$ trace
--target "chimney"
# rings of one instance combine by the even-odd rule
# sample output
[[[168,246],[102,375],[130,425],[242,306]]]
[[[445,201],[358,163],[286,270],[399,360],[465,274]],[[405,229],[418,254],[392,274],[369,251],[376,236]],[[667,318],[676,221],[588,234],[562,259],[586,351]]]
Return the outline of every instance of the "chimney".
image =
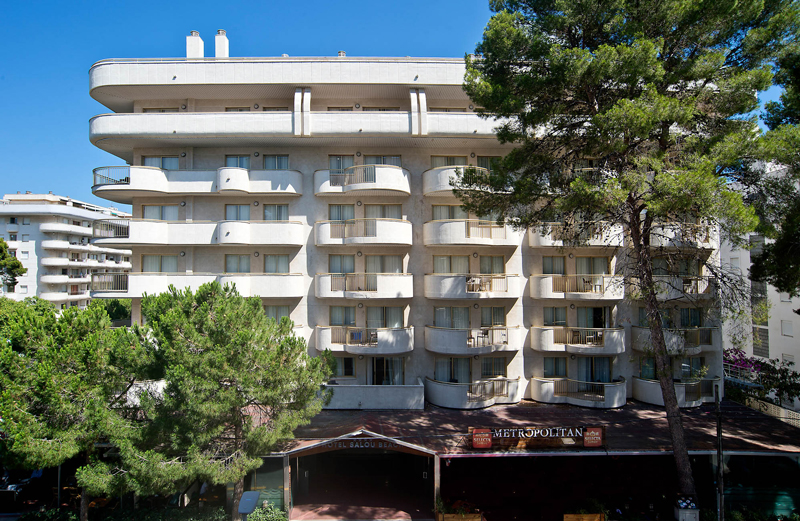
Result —
[[[344,51],[338,51],[338,56],[340,57],[344,57],[346,56],[346,52]]]
[[[199,32],[192,30],[190,35],[186,37],[186,58],[204,58],[204,45],[203,41],[200,37]]]
[[[218,58],[225,58],[229,57],[229,41],[226,35],[226,30],[219,29],[215,37],[215,56]]]

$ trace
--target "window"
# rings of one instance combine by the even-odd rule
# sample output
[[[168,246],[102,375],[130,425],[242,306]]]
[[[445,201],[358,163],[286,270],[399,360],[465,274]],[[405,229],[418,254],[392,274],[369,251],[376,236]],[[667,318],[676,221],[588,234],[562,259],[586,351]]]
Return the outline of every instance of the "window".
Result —
[[[793,322],[790,320],[781,320],[781,335],[789,337],[793,337]]]
[[[506,326],[506,312],[505,307],[481,307],[481,327]]]
[[[611,382],[611,357],[596,356],[598,357],[579,357],[577,360],[578,380],[586,382]]]
[[[567,377],[567,357],[544,357],[544,378]]]
[[[769,359],[769,329],[764,327],[753,327],[753,355]]]
[[[289,155],[264,155],[264,170],[287,170],[289,167]]]
[[[248,112],[251,110],[250,107],[226,107],[225,111],[228,112]]]
[[[490,256],[480,255],[480,274],[503,274],[505,269],[504,260],[504,256]]]
[[[29,251],[21,251],[20,254],[20,258],[21,260],[25,260],[29,259]]]
[[[175,170],[179,169],[179,158],[176,156],[154,156],[152,157],[143,157],[143,166],[159,168],[169,170]]]
[[[262,111],[289,111],[289,107],[263,107]]]
[[[149,220],[178,221],[178,205],[165,205],[163,206],[151,205],[142,206],[143,218]]]
[[[404,385],[404,357],[374,357],[372,367],[373,376],[372,381],[373,385]]]
[[[374,218],[393,219],[402,220],[402,205],[398,204],[387,204],[383,205],[371,204],[367,204],[365,207],[365,217],[370,219]]]
[[[268,204],[264,204],[264,221],[288,221],[288,205]]]
[[[434,307],[434,326],[439,328],[462,329],[469,329],[470,325],[470,307]]]
[[[435,359],[435,380],[443,382],[456,383],[471,383],[471,369],[470,358],[441,357]]]
[[[334,221],[343,221],[350,220],[354,219],[354,205],[350,204],[349,205],[337,204],[329,204],[329,220]]]
[[[30,237],[29,234],[22,234],[22,242],[29,242],[30,239],[28,238]]]
[[[431,156],[431,164],[432,168],[444,167],[449,166],[467,166],[467,156]]]
[[[327,110],[330,111],[353,111],[353,107],[351,106],[347,107],[327,107]]]
[[[604,257],[576,257],[576,273],[580,275],[589,274],[597,275],[608,274],[608,258]]]
[[[683,358],[681,368],[681,378],[699,378],[703,373],[704,361],[704,357],[686,357],[688,358]]]
[[[9,255],[12,257],[16,258],[17,256],[17,251],[15,250],[8,250]]]
[[[461,113],[466,112],[466,108],[456,108],[436,107],[432,107],[427,110],[430,112],[443,112],[447,113],[448,112]]]
[[[289,273],[289,255],[273,255],[269,254],[264,256],[265,258],[265,265],[264,272],[268,273],[285,274]]]
[[[403,328],[403,307],[373,307],[367,307],[367,329],[391,328],[394,329],[399,328]]]
[[[330,326],[355,326],[355,306],[330,306]]]
[[[660,309],[659,311],[661,316],[662,328],[668,329],[676,327],[675,326],[673,318],[669,309]],[[639,307],[638,316],[638,322],[639,326],[644,327],[649,327],[649,321],[647,316],[647,312],[645,307]]]
[[[250,273],[250,255],[225,255],[225,273]]]
[[[652,380],[656,380],[655,358],[651,357],[642,357],[640,361],[640,378],[645,379]]]
[[[331,174],[343,173],[345,169],[354,166],[354,156],[350,155],[330,155],[329,158],[329,169]]]
[[[19,285],[19,293],[22,294],[27,294],[28,292],[28,286],[26,285]]]
[[[225,220],[232,221],[236,221],[238,220],[245,221],[250,219],[250,205],[225,205]]]
[[[401,167],[401,156],[373,156],[367,155],[364,160],[364,164],[369,165],[391,165]]]
[[[9,241],[16,241],[18,240],[17,236],[18,237],[16,233],[9,233]]]
[[[491,171],[493,166],[497,164],[502,158],[498,156],[477,156],[477,166]]]
[[[366,273],[403,273],[403,257],[400,255],[366,255]]]
[[[264,307],[265,315],[270,318],[278,322],[284,317],[290,318],[289,310],[289,306],[283,306],[269,305]]]
[[[469,257],[465,255],[463,256],[445,256],[433,255],[433,270],[434,274],[469,274]]]
[[[336,373],[332,376],[341,377],[355,377],[355,361],[354,357],[336,357]]]
[[[15,293],[15,290],[16,286],[14,286],[6,285],[5,288],[6,293]]]
[[[468,212],[464,210],[461,206],[455,205],[432,205],[432,216],[434,221],[439,220],[465,220],[469,218]]]
[[[730,263],[731,269],[738,273],[741,273],[740,264],[740,258],[738,257],[733,257],[730,259]]]
[[[543,307],[543,320],[544,326],[561,327],[566,327],[567,323],[566,316],[566,307]]]
[[[483,357],[481,365],[481,378],[506,377],[506,357]]]
[[[177,272],[178,257],[174,255],[142,255],[142,272],[163,273],[172,273]]]
[[[544,256],[543,259],[543,269],[542,273],[546,275],[565,275],[565,261],[564,257],[556,257]]]
[[[603,307],[577,307],[577,328],[604,328],[609,327],[610,309]]]
[[[698,308],[681,308],[680,313],[680,323],[681,327],[703,327],[703,319],[704,313],[702,309]]]
[[[180,111],[177,107],[171,108],[172,107],[168,108],[143,108],[142,111],[144,113],[176,113]]]
[[[30,225],[31,221],[30,222],[30,217],[23,217],[22,220],[22,225]]]
[[[791,355],[786,353],[782,353],[782,362],[789,364],[789,363],[794,364],[794,355]]]
[[[250,155],[225,155],[225,167],[236,167],[246,169],[250,168]]]
[[[339,274],[346,273],[354,273],[354,255],[349,255],[333,254],[329,256],[329,273]]]
[[[401,109],[398,107],[363,107],[362,110],[366,112],[381,112],[394,111],[398,111]]]
[[[18,224],[18,218],[16,217],[9,217],[8,219],[8,223],[11,224]]]

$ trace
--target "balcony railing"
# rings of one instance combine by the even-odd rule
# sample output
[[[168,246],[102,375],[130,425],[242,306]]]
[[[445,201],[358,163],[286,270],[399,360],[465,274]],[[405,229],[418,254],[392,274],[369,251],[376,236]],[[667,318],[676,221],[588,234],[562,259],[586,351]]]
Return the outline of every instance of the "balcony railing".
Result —
[[[376,165],[358,165],[342,169],[330,169],[330,186],[348,186],[354,184],[371,183],[375,183],[377,178],[376,173]]]
[[[128,273],[98,273],[92,275],[91,290],[98,292],[128,292]]]
[[[483,220],[466,220],[466,237],[469,238],[494,239],[506,239],[506,229],[505,225],[498,225],[496,222]]]
[[[558,379],[553,382],[555,387],[554,396],[572,398],[586,401],[605,402],[605,383],[587,382],[569,379]]]
[[[554,328],[553,333],[554,339],[554,343],[559,344],[572,344],[579,345],[604,346],[604,339],[607,328],[570,328],[564,327],[562,328]]]
[[[467,292],[508,292],[508,277],[504,274],[494,274],[490,275],[486,274],[482,274],[478,275],[468,275],[466,280],[467,286]]]
[[[330,224],[330,238],[341,239],[355,237],[377,237],[377,219],[372,218],[370,219],[354,219],[340,222],[332,221]]]
[[[93,169],[93,186],[103,185],[124,184],[130,184],[130,166],[111,166],[109,167],[101,167]]]
[[[93,238],[130,238],[130,219],[108,219],[106,220],[97,220],[93,222]]]
[[[509,383],[507,379],[497,379],[495,380],[488,380],[471,383],[469,389],[467,396],[469,402],[481,402],[501,397],[509,397]]]
[[[686,346],[691,346],[712,345],[712,333],[715,328],[699,328],[693,329],[682,329],[677,331],[683,336]]]
[[[377,274],[371,273],[351,273],[349,274],[330,274],[331,280],[331,291],[377,291]]]
[[[336,344],[366,346],[377,346],[379,331],[391,333],[395,331],[400,332],[406,331],[407,328],[365,328],[345,326],[338,327],[333,325],[331,328],[331,343]]]
[[[606,284],[606,279],[609,275],[566,275],[562,276],[553,276],[553,292],[564,293],[604,293]]]

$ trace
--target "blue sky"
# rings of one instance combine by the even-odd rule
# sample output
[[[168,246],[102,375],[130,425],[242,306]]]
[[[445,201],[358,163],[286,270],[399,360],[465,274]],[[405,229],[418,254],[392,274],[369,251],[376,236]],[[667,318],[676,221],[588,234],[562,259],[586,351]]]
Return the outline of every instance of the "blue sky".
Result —
[[[96,61],[107,58],[185,56],[185,36],[192,30],[198,30],[205,41],[206,55],[213,55],[213,37],[217,29],[225,29],[230,40],[230,56],[275,56],[284,53],[294,56],[333,56],[342,49],[352,56],[389,56],[460,57],[474,49],[491,14],[486,0],[326,0],[244,2],[117,0],[111,2],[12,0],[0,0],[0,10],[3,14],[4,43],[0,48],[0,140],[5,160],[0,169],[0,194],[29,190],[37,193],[50,192],[100,204],[110,203],[91,195],[91,172],[94,167],[123,164],[121,160],[93,147],[88,140],[88,119],[107,110],[88,95],[88,68]],[[766,98],[777,97],[777,89],[771,89]]]

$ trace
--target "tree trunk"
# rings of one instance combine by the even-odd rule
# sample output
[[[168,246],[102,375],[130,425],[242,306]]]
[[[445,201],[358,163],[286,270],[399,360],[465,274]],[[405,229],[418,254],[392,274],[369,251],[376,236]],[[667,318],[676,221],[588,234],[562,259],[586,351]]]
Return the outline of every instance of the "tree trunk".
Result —
[[[234,483],[233,499],[232,516],[232,521],[241,521],[241,516],[238,511],[241,498],[244,491],[244,476]]]

